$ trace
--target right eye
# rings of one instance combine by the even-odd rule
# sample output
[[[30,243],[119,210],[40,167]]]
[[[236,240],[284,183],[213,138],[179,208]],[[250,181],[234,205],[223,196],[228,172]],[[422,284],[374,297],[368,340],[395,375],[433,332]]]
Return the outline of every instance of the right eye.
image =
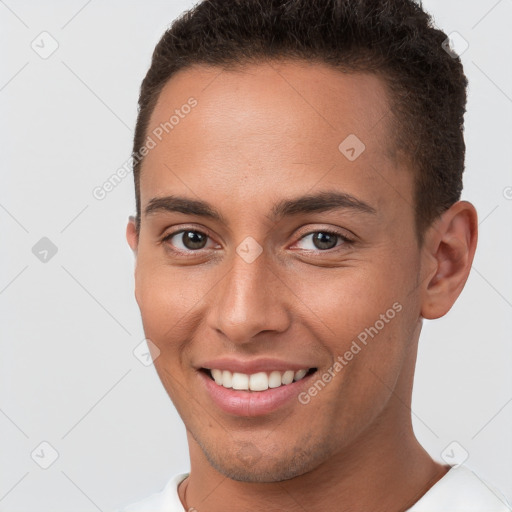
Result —
[[[182,253],[197,252],[205,248],[209,238],[209,236],[201,231],[189,229],[183,229],[167,234],[162,240],[166,245],[170,246],[171,250]]]

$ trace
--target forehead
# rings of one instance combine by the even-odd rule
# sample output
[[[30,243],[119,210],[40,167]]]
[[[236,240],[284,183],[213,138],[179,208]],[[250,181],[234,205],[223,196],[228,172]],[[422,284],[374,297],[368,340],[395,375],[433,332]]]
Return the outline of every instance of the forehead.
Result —
[[[299,61],[275,61],[236,67],[232,69],[196,65],[179,71],[163,88],[151,117],[147,133],[156,143],[144,160],[141,176],[141,204],[157,196],[179,190],[204,197],[212,183],[219,194],[236,191],[239,198],[266,185],[274,194],[285,189],[298,195],[320,180],[325,187],[343,184],[349,194],[367,185],[367,198],[377,195],[376,182],[381,182],[384,174],[395,170],[396,164],[388,155],[392,152],[390,123],[392,118],[386,85],[382,78],[373,74],[345,73],[324,64]],[[395,175],[386,177],[395,181]]]
[[[380,138],[385,147],[389,134],[386,129],[392,116],[385,83],[379,75],[364,73],[346,73],[323,64],[303,61],[278,61],[239,65],[231,69],[196,65],[184,69],[175,74],[164,87],[155,106],[149,125],[155,127],[167,121],[175,109],[179,110],[190,97],[197,99],[199,108],[186,124],[194,123],[194,119],[201,118],[193,127],[200,135],[208,128],[211,137],[218,128],[225,134],[227,128],[240,135],[233,142],[252,132],[267,133],[273,137],[277,135],[276,131],[309,139],[323,139],[326,133],[337,138],[350,133],[357,133],[361,139]]]

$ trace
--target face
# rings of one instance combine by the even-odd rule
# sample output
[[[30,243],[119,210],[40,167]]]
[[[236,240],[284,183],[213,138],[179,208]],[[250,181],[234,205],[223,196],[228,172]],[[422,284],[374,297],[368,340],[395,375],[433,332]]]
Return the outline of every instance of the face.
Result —
[[[404,381],[411,382],[411,352],[417,338],[421,306],[418,289],[421,259],[414,228],[413,173],[392,159],[389,103],[384,83],[374,75],[340,73],[324,65],[281,61],[229,71],[211,67],[195,67],[180,71],[164,86],[147,131],[155,143],[144,159],[140,181],[141,219],[139,238],[130,222],[127,237],[136,254],[136,293],[146,337],[152,341],[156,370],[185,424],[193,447],[217,470],[234,480],[272,482],[299,476],[352,449],[361,436],[394,430],[405,419],[391,407],[390,397]],[[174,113],[173,128],[161,129]]]

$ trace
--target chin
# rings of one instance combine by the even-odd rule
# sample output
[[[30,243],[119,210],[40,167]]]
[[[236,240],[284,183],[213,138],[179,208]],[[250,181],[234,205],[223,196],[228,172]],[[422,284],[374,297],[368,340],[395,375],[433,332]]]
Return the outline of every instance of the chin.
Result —
[[[235,443],[229,448],[223,449],[216,445],[205,446],[202,442],[197,441],[210,465],[220,473],[230,479],[241,482],[260,483],[272,483],[286,481],[308,473],[320,465],[328,456],[330,450],[327,446],[307,447],[286,447],[279,449],[275,447],[267,447],[268,453],[262,453],[255,444],[248,442]]]

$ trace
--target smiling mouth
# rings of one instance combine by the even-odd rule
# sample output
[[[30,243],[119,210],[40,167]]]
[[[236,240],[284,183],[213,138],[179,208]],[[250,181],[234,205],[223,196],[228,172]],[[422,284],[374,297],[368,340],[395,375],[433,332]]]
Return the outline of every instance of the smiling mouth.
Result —
[[[297,371],[289,370],[282,372],[277,370],[268,372],[259,372],[252,374],[248,374],[217,369],[201,368],[201,371],[207,375],[219,386],[230,389],[251,392],[260,392],[289,385],[293,383],[301,380],[317,371],[317,368],[302,369]]]

